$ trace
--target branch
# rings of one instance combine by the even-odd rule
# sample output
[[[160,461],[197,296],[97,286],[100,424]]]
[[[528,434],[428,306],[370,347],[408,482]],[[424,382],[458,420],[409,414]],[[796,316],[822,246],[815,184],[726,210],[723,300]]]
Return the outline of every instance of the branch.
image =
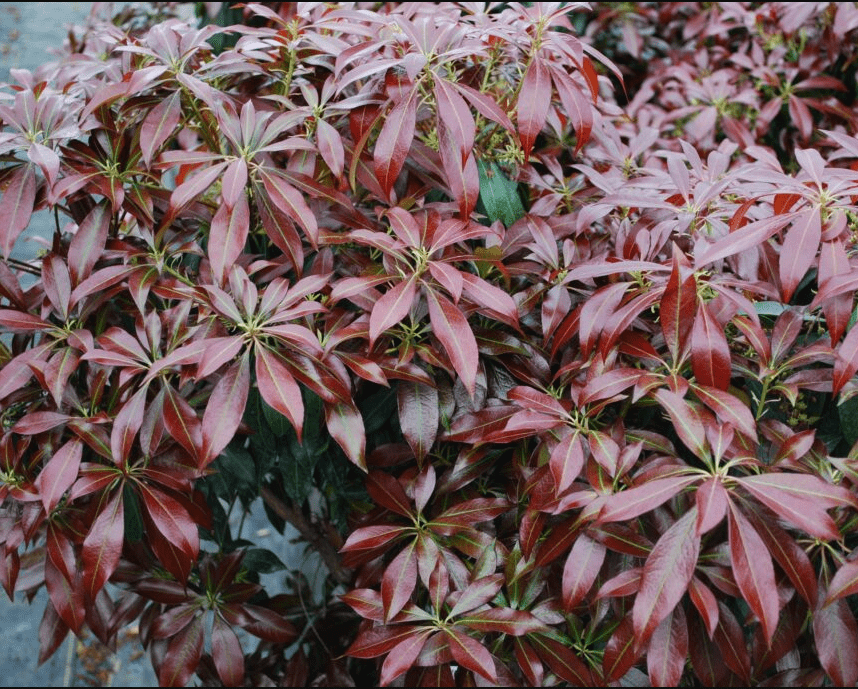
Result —
[[[351,570],[342,566],[338,550],[329,539],[323,525],[313,523],[306,517],[300,509],[279,499],[269,488],[262,486],[261,491],[261,496],[264,501],[277,515],[296,528],[303,538],[319,553],[333,578],[338,582],[344,584],[349,584],[353,578]]]

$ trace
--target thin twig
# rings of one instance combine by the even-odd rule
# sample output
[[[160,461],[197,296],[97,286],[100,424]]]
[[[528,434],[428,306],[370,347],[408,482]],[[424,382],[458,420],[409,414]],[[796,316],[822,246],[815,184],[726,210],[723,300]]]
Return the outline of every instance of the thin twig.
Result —
[[[261,496],[265,502],[278,516],[294,526],[305,540],[318,552],[333,578],[339,583],[348,584],[351,580],[352,574],[350,570],[342,566],[337,549],[328,539],[326,535],[319,526],[313,524],[306,518],[301,510],[281,500],[267,487],[263,486],[261,490]]]

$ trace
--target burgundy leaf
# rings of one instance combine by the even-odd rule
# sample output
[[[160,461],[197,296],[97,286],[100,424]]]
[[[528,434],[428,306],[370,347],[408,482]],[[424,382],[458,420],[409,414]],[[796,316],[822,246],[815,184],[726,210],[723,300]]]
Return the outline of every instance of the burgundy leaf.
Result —
[[[366,471],[365,451],[366,447],[366,435],[362,416],[357,408],[349,404],[325,402],[325,419],[328,432],[341,448],[349,460],[362,470]]]
[[[549,465],[555,484],[555,491],[558,495],[566,491],[580,473],[583,467],[585,459],[584,449],[579,433],[570,431],[564,434],[561,440],[552,451],[549,458]]]
[[[181,119],[181,91],[175,91],[170,97],[160,102],[148,113],[140,127],[140,149],[144,164],[148,167],[156,153],[172,134]]]
[[[266,347],[260,345],[255,348],[255,365],[256,381],[261,395],[267,404],[289,420],[296,431],[299,442],[302,438],[304,414],[304,406],[300,388],[289,370],[281,361],[277,354]]]
[[[792,226],[786,233],[780,253],[780,277],[782,288],[782,298],[784,303],[789,303],[798,285],[811,266],[814,262],[818,252],[821,236],[821,221],[819,209],[813,208],[800,212],[793,220]]]
[[[43,468],[36,480],[35,485],[39,490],[43,504],[47,513],[52,512],[59,502],[63,495],[71,486],[77,478],[82,456],[83,444],[75,439],[67,442],[58,450],[54,454]]]
[[[417,108],[419,99],[419,90],[415,87],[405,94],[387,115],[377,140],[374,152],[374,164],[375,174],[385,194],[389,197],[394,184],[402,169],[414,138]]]
[[[412,667],[431,634],[435,633],[436,629],[422,629],[396,644],[390,651],[381,667],[380,686],[387,686],[395,679]]]
[[[200,467],[203,468],[213,461],[233,438],[243,415],[249,393],[250,381],[250,371],[249,354],[245,353],[240,360],[232,365],[217,383],[208,401],[202,422],[201,431],[202,444],[199,457]]]
[[[517,102],[517,124],[525,161],[529,159],[534,143],[546,120],[551,103],[551,77],[550,70],[541,59],[537,58],[531,61],[523,79]]]
[[[835,686],[853,686],[858,680],[858,655],[855,651],[858,646],[858,624],[846,600],[841,598],[816,610],[811,618],[819,661]]]
[[[650,681],[653,686],[678,686],[684,670],[688,654],[689,642],[688,630],[685,616],[682,606],[677,606],[657,627],[650,639],[647,651],[647,668]]]
[[[68,254],[68,266],[73,282],[76,286],[83,280],[89,277],[98,260],[102,257],[107,239],[109,227],[112,217],[108,202],[104,200],[93,208],[80,224],[69,245]]]
[[[4,218],[0,231],[0,250],[4,259],[8,259],[19,235],[28,225],[34,208],[36,188],[35,164],[17,166],[11,174],[0,202],[0,217]]]
[[[770,644],[776,628],[779,614],[779,605],[772,561],[766,545],[745,517],[732,503],[729,512],[729,542],[733,573],[742,595],[761,623],[765,640]]]
[[[709,305],[705,303],[701,303],[698,308],[691,335],[692,359],[692,366],[697,382],[705,386],[710,386],[719,390],[726,391],[730,383],[731,373],[731,356],[724,330],[711,313]]]
[[[417,559],[415,550],[417,541],[415,538],[396,556],[386,568],[382,580],[381,591],[386,623],[395,617],[410,600],[417,581]]]
[[[656,544],[645,563],[639,591],[635,599],[633,610],[634,630],[640,645],[646,643],[659,624],[671,613],[688,588],[695,570],[700,546],[700,538],[696,532],[697,509],[692,508],[663,534]]]
[[[97,594],[117,568],[121,555],[125,532],[122,490],[117,490],[106,501],[99,511],[83,543],[82,555],[84,583],[89,600],[94,600]]]
[[[402,382],[397,383],[397,397],[400,425],[405,438],[414,453],[416,459],[421,463],[432,447],[438,432],[440,418],[439,413],[439,398],[437,389],[418,382]]]
[[[493,683],[497,683],[497,676],[492,656],[484,646],[454,625],[444,630],[454,659],[459,664]]]
[[[597,519],[601,523],[608,522],[627,521],[654,509],[679,493],[686,487],[699,480],[699,477],[682,475],[650,480],[643,484],[609,496]]]
[[[688,337],[694,326],[697,303],[697,285],[695,277],[686,266],[686,260],[678,248],[674,244],[672,270],[660,303],[659,312],[662,331],[674,362],[680,361]]]
[[[418,296],[417,281],[412,277],[408,279],[400,281],[384,294],[375,304],[370,315],[369,341],[371,346],[381,334],[395,325],[408,315],[413,303]]]
[[[186,686],[196,670],[203,652],[204,632],[203,618],[198,616],[171,640],[158,671],[158,681],[161,686],[170,687],[182,687]]]
[[[427,290],[427,297],[430,319],[434,333],[445,349],[456,372],[460,377],[465,388],[472,397],[475,393],[477,372],[479,357],[476,339],[465,317],[460,310],[445,297],[432,290]]]
[[[567,558],[564,568],[562,579],[562,595],[564,607],[567,611],[571,610],[586,596],[599,574],[607,552],[605,546],[582,533],[577,538]]]
[[[241,686],[244,681],[244,674],[245,670],[244,655],[238,638],[230,626],[225,622],[221,616],[216,614],[213,619],[211,637],[212,658],[220,678],[225,686]]]

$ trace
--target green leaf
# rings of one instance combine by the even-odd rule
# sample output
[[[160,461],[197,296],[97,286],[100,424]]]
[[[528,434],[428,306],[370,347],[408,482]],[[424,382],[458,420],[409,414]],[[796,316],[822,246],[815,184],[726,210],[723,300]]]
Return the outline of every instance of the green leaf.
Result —
[[[251,548],[246,551],[241,564],[251,571],[263,574],[269,574],[279,572],[287,569],[287,566],[282,562],[278,556],[268,549],[260,548]]]
[[[124,484],[123,489],[124,521],[125,525],[125,536],[128,541],[137,542],[141,540],[143,535],[143,526],[139,503],[136,494],[131,488],[129,484]]]
[[[251,490],[255,493],[258,487],[254,460],[251,453],[231,442],[223,451],[214,464],[217,470],[225,474],[225,479],[234,481],[233,486],[238,492],[245,488]]]
[[[289,431],[291,425],[287,418],[273,408],[262,399],[260,399],[259,404],[264,418],[270,430],[276,437],[281,438]]]
[[[524,216],[526,212],[517,191],[517,183],[509,179],[500,167],[494,162],[487,164],[481,160],[477,160],[480,184],[480,194],[477,207],[477,211],[486,215],[490,223],[500,220],[508,227]]]
[[[313,453],[309,452],[307,444],[302,445],[290,437],[288,444],[288,450],[282,453],[280,459],[280,472],[283,478],[284,490],[290,498],[300,504],[307,498],[313,485],[313,475],[317,458]]]
[[[844,438],[849,446],[854,445],[858,439],[858,396],[853,396],[838,406],[838,414],[840,419],[840,423]]]

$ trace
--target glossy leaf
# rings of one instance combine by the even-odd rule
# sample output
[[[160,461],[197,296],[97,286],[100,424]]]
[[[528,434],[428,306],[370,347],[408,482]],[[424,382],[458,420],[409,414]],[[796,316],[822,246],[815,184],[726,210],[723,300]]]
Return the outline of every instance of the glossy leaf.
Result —
[[[697,509],[693,508],[677,521],[661,536],[644,564],[640,587],[633,606],[633,618],[635,634],[639,644],[647,641],[658,626],[673,610],[686,591],[694,573],[700,548],[700,539],[696,532]]]

